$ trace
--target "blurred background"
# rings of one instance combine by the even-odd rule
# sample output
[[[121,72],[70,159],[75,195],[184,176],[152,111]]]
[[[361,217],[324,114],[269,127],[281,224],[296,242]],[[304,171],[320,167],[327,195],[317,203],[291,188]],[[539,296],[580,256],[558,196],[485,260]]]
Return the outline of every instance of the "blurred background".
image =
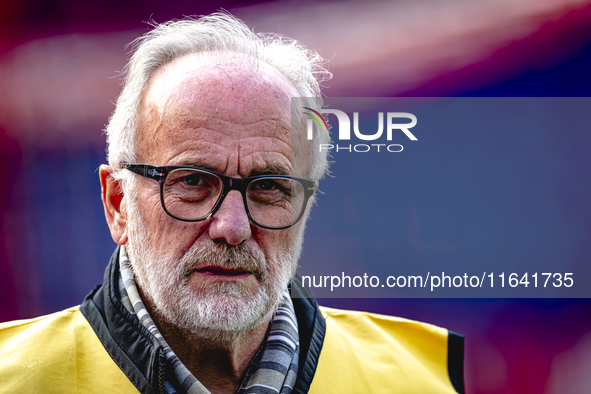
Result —
[[[66,0],[25,0],[18,2],[0,1],[0,167],[3,177],[0,190],[0,321],[32,317],[79,304],[87,293],[102,281],[102,274],[114,245],[103,217],[97,168],[106,161],[103,129],[120,89],[120,74],[128,55],[127,43],[149,30],[148,21],[162,22],[187,15],[206,14],[223,8],[244,20],[257,31],[278,33],[297,39],[331,61],[330,69],[336,77],[325,84],[326,96],[537,97],[591,97],[591,0],[471,0],[275,2],[222,1],[203,4],[190,1],[125,1],[81,2]],[[591,393],[591,299],[324,299],[325,305],[396,315],[440,325],[466,335],[465,368],[467,393]],[[331,204],[330,195],[324,195],[316,210]],[[318,221],[311,220],[308,234],[316,234]],[[314,262],[314,254],[304,255],[305,261]]]

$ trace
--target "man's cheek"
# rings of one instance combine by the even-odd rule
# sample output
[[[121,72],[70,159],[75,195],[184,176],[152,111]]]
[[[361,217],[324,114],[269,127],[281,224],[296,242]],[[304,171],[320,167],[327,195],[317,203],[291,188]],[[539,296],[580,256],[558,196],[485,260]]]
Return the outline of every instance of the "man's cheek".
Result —
[[[280,258],[285,256],[285,254],[289,252],[291,248],[291,231],[287,230],[270,230],[274,232],[269,234],[265,241],[261,246],[266,256],[274,260],[280,259]]]

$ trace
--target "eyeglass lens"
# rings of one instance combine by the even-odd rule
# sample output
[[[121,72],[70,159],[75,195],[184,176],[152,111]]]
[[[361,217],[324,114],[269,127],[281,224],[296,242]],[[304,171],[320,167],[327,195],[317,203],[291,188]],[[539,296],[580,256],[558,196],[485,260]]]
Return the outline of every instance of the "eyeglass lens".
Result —
[[[171,214],[177,217],[190,220],[203,218],[212,211],[221,195],[223,190],[223,184],[220,178],[210,173],[191,169],[176,169],[169,173],[163,186],[163,198],[166,210]],[[305,196],[303,185],[297,181],[289,179],[268,177],[252,181],[246,191],[247,208],[253,220],[264,226],[273,227],[282,227],[291,225],[295,222],[303,208]]]

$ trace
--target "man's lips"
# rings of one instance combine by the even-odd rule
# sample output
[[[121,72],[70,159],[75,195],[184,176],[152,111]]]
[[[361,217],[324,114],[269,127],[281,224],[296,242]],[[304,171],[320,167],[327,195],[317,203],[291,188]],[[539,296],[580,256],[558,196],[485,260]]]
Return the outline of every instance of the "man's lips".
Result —
[[[238,269],[228,269],[223,267],[213,266],[209,266],[198,269],[194,270],[194,272],[198,272],[200,273],[212,275],[233,276],[249,275],[254,274],[250,271]]]

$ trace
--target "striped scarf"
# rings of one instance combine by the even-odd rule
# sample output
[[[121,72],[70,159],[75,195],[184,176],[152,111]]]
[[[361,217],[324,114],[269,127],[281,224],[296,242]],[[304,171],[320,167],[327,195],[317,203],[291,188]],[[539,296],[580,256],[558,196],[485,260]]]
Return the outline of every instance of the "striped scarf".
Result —
[[[283,295],[283,301],[272,321],[265,341],[249,365],[238,389],[237,394],[261,393],[266,394],[290,394],[298,373],[299,344],[298,325],[290,295],[287,289]],[[150,331],[154,338],[154,347],[162,346],[167,361],[173,373],[164,384],[164,392],[168,394],[211,394],[208,390],[198,381],[178,358],[169,346],[159,331],[148,312],[139,294],[129,260],[124,246],[121,246],[119,255],[120,267],[120,275],[118,285],[122,303],[131,314],[137,317],[142,325]]]

